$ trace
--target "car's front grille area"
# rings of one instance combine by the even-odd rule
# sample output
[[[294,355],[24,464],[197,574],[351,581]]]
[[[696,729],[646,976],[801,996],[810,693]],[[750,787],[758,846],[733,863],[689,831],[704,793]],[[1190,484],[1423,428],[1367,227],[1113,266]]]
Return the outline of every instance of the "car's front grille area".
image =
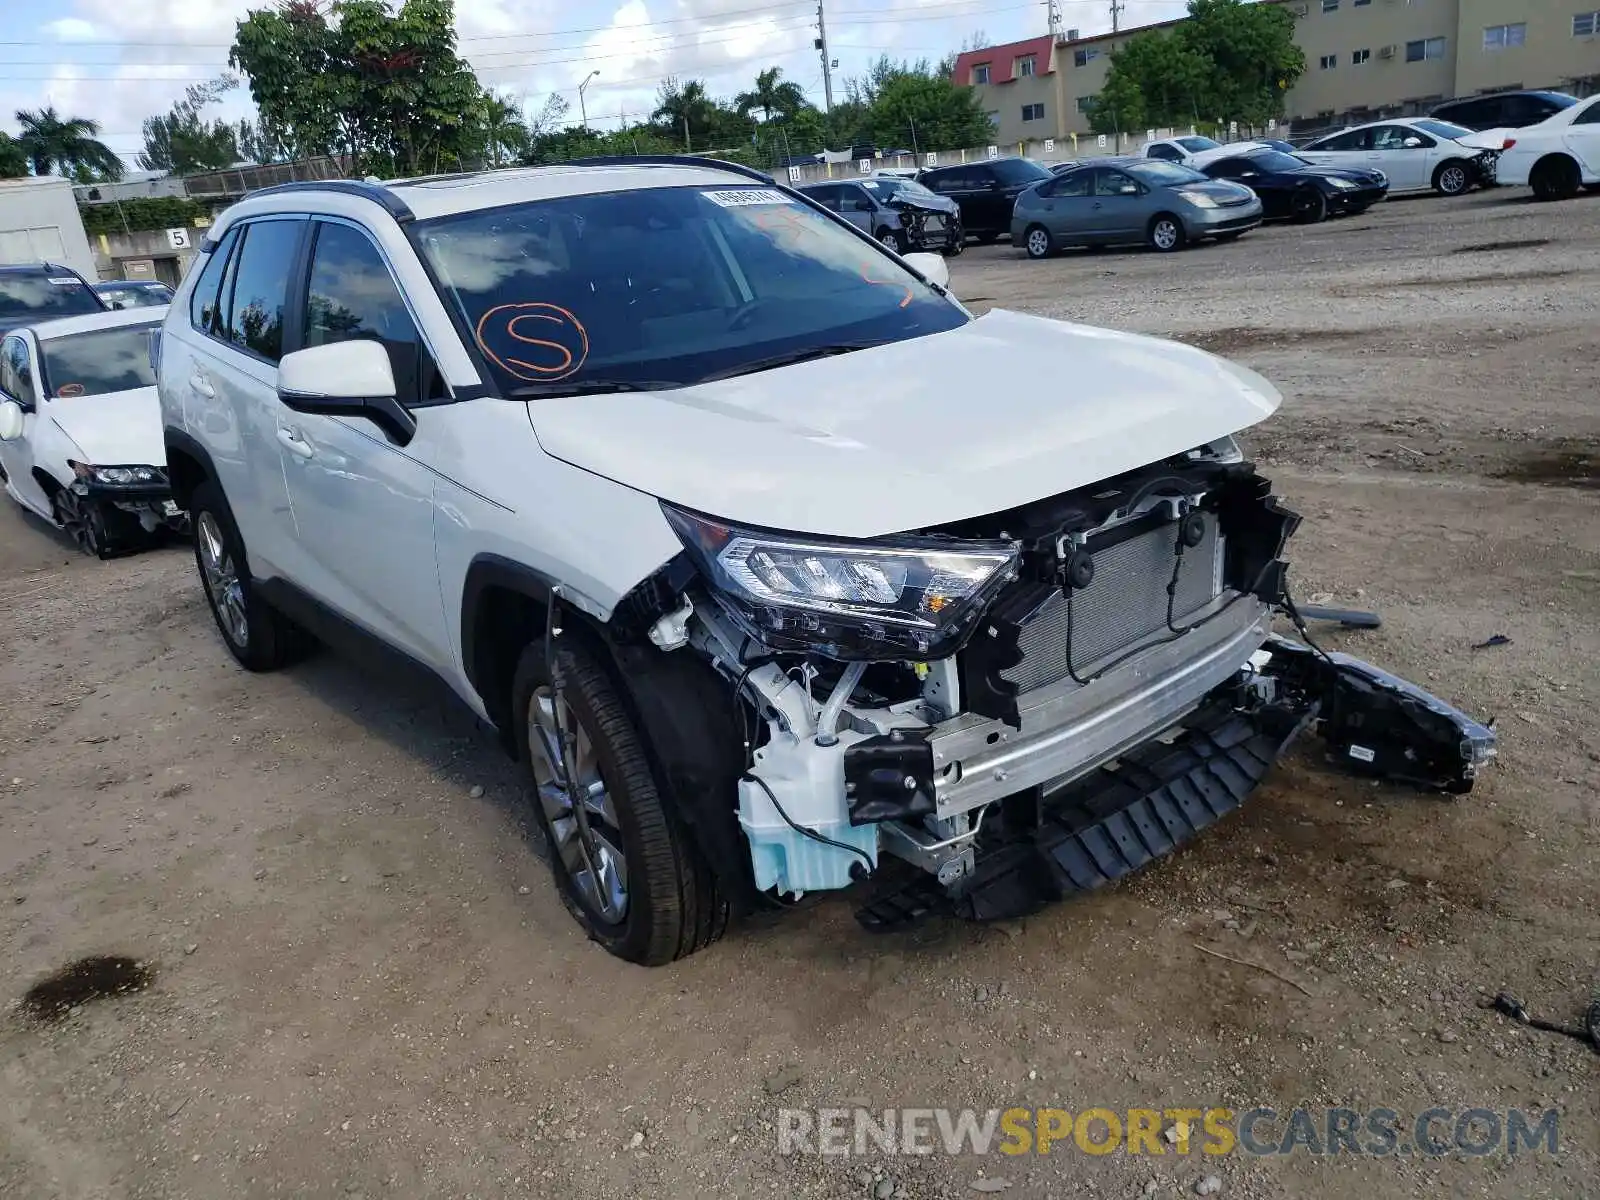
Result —
[[[1087,548],[1093,555],[1095,570],[1091,584],[1073,595],[1070,641],[1073,668],[1080,676],[1112,656],[1172,634],[1167,625],[1167,586],[1172,577],[1177,524],[1167,523],[1117,542],[1112,538],[1099,550],[1092,539]],[[1068,678],[1069,623],[1067,598],[1058,592],[1023,626],[1017,639],[1023,662],[1000,673],[1003,678],[1017,685],[1022,694]],[[1206,535],[1198,545],[1183,552],[1173,607],[1173,623],[1181,629],[1185,619],[1199,613],[1217,598],[1221,590],[1223,544],[1214,514],[1206,513]]]

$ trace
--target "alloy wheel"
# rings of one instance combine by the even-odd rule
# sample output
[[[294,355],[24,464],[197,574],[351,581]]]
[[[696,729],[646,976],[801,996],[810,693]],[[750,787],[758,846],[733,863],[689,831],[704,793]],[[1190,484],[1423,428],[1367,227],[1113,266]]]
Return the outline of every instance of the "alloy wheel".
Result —
[[[1048,233],[1044,230],[1035,228],[1027,234],[1026,247],[1027,251],[1032,257],[1043,258],[1048,254],[1050,241]]]
[[[1440,173],[1439,185],[1440,191],[1447,195],[1452,196],[1462,193],[1467,189],[1468,183],[1466,171],[1461,166],[1450,166]]]
[[[1177,246],[1179,238],[1179,231],[1175,222],[1169,219],[1162,219],[1155,224],[1152,233],[1152,238],[1157,248],[1163,251],[1171,251]]]
[[[202,568],[203,579],[209,599],[229,639],[241,649],[248,645],[249,625],[246,605],[238,569],[230,553],[214,513],[206,511],[199,515],[195,530]]]
[[[97,557],[102,549],[104,534],[93,510],[78,494],[70,489],[64,489],[56,493],[55,500],[56,517],[62,529],[82,553]]]
[[[616,808],[600,770],[593,741],[568,703],[557,704],[551,687],[537,688],[529,703],[527,742],[541,810],[556,854],[584,905],[603,921],[611,925],[622,922],[628,910],[628,868]]]

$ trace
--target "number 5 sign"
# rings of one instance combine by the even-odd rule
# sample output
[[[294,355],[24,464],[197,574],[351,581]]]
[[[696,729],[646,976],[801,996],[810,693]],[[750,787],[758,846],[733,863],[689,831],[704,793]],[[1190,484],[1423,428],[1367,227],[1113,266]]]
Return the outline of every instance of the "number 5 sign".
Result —
[[[191,244],[189,232],[186,228],[178,227],[165,230],[170,247],[174,249],[185,249],[190,248]]]

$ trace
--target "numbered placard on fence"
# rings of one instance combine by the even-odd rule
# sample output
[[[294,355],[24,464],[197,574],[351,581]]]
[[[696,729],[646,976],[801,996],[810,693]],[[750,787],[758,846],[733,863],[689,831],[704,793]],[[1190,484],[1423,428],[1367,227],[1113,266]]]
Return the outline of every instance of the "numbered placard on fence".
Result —
[[[1055,152],[1055,140],[1052,138],[1047,138],[1044,142],[1044,150],[1047,154]]]
[[[174,249],[186,249],[191,247],[190,233],[186,228],[178,227],[165,230],[170,247]]]
[[[935,168],[938,164],[938,154],[935,152],[926,153],[925,164],[927,168]]]
[[[991,145],[987,147],[987,157],[992,160],[998,158],[999,154],[999,147],[996,145]]]
[[[872,169],[872,159],[868,158],[863,158],[858,161],[859,174],[868,175]]]
[[[791,185],[799,185],[802,181],[802,173],[800,167],[792,165],[788,167],[788,178]]]

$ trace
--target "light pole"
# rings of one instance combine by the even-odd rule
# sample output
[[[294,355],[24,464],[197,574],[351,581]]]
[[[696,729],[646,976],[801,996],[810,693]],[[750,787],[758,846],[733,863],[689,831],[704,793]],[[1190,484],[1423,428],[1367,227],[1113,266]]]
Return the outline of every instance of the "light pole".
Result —
[[[596,69],[577,87],[580,104],[580,113],[582,124],[587,127],[586,107],[584,93],[591,80],[599,75],[600,71]]]

